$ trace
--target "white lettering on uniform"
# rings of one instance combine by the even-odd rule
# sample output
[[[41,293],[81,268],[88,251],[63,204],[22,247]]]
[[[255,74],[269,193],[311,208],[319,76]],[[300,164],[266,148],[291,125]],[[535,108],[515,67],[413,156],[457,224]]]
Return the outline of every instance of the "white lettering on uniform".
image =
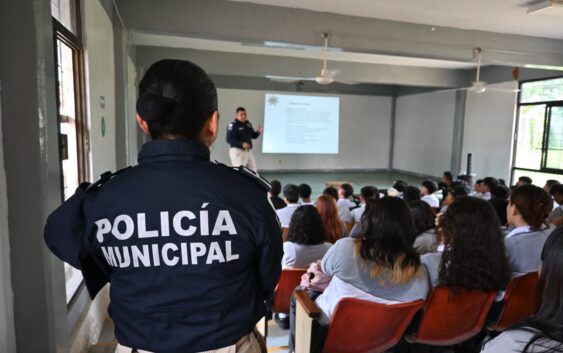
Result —
[[[207,207],[209,203],[203,203],[202,205],[202,209],[200,212],[200,235],[203,236],[208,236],[209,234],[209,229],[208,212],[207,210],[203,210]]]
[[[206,252],[206,248],[204,243],[194,242],[196,243],[190,243],[191,263],[197,265],[198,263],[198,257],[204,256]]]
[[[225,259],[222,252],[218,242],[212,242],[210,245],[206,262],[206,264],[212,264],[213,261],[217,261],[220,263],[224,263]]]
[[[142,248],[142,252],[140,251],[138,246],[132,246],[131,249],[131,255],[133,262],[133,266],[135,267],[139,267],[139,260],[140,260],[143,266],[146,267],[150,267],[150,255],[149,246],[147,245],[143,245]]]
[[[111,231],[111,224],[109,220],[105,218],[104,218],[95,222],[95,223],[98,228],[96,235],[97,240],[101,243],[103,242],[103,236]]]
[[[166,243],[162,248],[162,256],[164,263],[168,266],[174,266],[178,263],[179,259],[178,256],[174,255],[171,259],[168,255],[170,250],[174,251],[178,251],[178,248],[176,244],[172,243]]]
[[[161,236],[165,237],[170,235],[169,224],[169,212],[165,211],[164,211],[160,213],[161,225]]]
[[[187,243],[182,243],[180,244],[181,248],[181,253],[182,261],[182,265],[188,265],[189,263],[188,254]]]
[[[158,267],[156,266],[160,266],[160,260],[159,253],[158,244],[152,244],[153,262],[153,266]]]
[[[190,221],[196,218],[193,212],[189,211],[180,211],[174,216],[173,221],[173,227],[175,231],[178,235],[185,236],[190,236],[194,234],[196,232],[197,228],[193,226],[190,225],[187,229],[183,229],[182,226],[182,219],[187,217]]]
[[[128,247],[122,247],[122,255],[119,251],[119,247],[114,247],[115,253],[118,260],[119,267],[121,268],[125,268],[130,266],[131,262],[129,254]]]
[[[118,215],[115,220],[112,229],[112,233],[118,240],[127,240],[133,235],[134,231],[134,224],[133,220],[130,216],[126,215]],[[119,224],[123,222],[125,225],[125,230],[122,234],[119,230]]]
[[[219,211],[217,219],[213,230],[212,235],[219,235],[223,231],[227,231],[230,235],[237,234],[234,224],[230,215],[229,211],[225,210]]]
[[[140,238],[149,238],[158,237],[159,235],[158,231],[156,230],[152,230],[148,231],[146,228],[146,217],[145,213],[139,213],[137,214],[138,236]]]
[[[107,248],[105,247],[101,247],[101,249],[108,264],[114,267],[118,267],[114,252],[112,247]]]
[[[228,262],[239,259],[239,254],[233,254],[232,252],[231,241],[226,241],[225,243],[226,249],[227,258],[226,256],[227,263]]]

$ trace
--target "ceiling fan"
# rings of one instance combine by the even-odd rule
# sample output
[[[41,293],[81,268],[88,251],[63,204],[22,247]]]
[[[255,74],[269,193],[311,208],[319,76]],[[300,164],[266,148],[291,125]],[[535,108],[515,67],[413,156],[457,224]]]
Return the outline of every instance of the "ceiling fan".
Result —
[[[518,89],[508,89],[493,87],[488,86],[486,82],[480,80],[480,72],[481,64],[482,48],[474,48],[474,55],[477,59],[476,80],[471,83],[471,86],[463,88],[455,89],[458,90],[465,90],[479,94],[483,93],[487,91],[491,91],[509,93],[515,93],[519,91]]]
[[[337,74],[337,71],[328,69],[328,43],[329,33],[322,33],[321,36],[324,40],[323,51],[323,65],[320,72],[319,76],[313,77],[305,77],[283,76],[268,75],[265,77],[269,79],[274,82],[289,83],[295,83],[301,81],[314,81],[322,85],[328,85],[334,82],[335,80],[334,76]],[[347,83],[346,81],[341,83]]]

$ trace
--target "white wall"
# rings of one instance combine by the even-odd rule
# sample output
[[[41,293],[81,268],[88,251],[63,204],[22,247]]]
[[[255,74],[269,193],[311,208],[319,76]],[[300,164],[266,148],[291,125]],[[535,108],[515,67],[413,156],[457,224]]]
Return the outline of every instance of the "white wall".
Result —
[[[262,136],[253,142],[253,151],[259,170],[348,169],[386,169],[389,164],[390,128],[390,120],[392,99],[388,97],[345,95],[340,95],[340,117],[339,154],[318,154],[314,155],[298,154],[262,154]],[[230,165],[228,154],[229,145],[225,141],[226,127],[234,118],[237,106],[245,106],[249,119],[255,128],[259,125],[263,126],[264,102],[265,91],[255,90],[218,89],[219,98],[220,126],[219,135],[211,150],[211,158]]]
[[[4,162],[2,123],[1,94],[1,88],[0,87],[0,352],[15,352],[15,335],[13,305],[13,296],[11,278],[9,237],[8,230],[8,211],[6,183],[6,176]]]
[[[113,26],[111,20],[107,15],[99,1],[89,0],[83,0],[84,13],[83,24],[83,34],[85,42],[88,109],[88,114],[90,127],[91,165],[91,175],[95,179],[102,173],[108,170],[115,170],[116,166],[115,121],[115,72]],[[105,136],[102,136],[102,116],[105,121]],[[101,105],[101,97],[105,97],[105,109]]]
[[[421,174],[437,176],[441,175],[443,171],[450,169],[452,151],[455,108],[455,92],[450,91],[446,92],[435,92],[398,97],[397,101],[393,166],[395,169],[413,172]]]
[[[465,116],[463,147],[462,151],[463,155],[462,170],[466,170],[466,153],[473,153],[473,170],[479,177],[494,176],[509,181],[511,162],[513,129],[517,97],[516,93],[497,92],[489,90],[481,94],[468,92]],[[491,88],[515,89],[519,86],[516,81],[490,85]]]

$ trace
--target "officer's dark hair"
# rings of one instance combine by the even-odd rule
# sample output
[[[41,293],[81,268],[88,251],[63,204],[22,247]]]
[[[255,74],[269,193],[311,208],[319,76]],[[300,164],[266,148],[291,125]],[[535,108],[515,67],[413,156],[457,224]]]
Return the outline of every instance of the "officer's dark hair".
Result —
[[[242,111],[246,112],[246,109],[243,107],[237,107],[236,112],[237,113]]]
[[[379,199],[379,193],[377,188],[373,186],[365,186],[360,189],[360,193],[364,200],[377,199]]]
[[[563,184],[554,184],[550,189],[550,195],[553,196],[556,194],[558,194],[563,195]]]
[[[305,205],[297,208],[294,212],[291,218],[288,230],[288,236],[287,240],[298,244],[309,245],[314,245],[323,243],[325,240],[326,234],[322,219],[316,207],[309,205]]]
[[[348,198],[348,197],[352,196],[354,191],[352,185],[348,183],[343,183],[340,187],[343,191],[344,197]]]
[[[183,60],[164,59],[152,64],[139,83],[139,95],[136,105],[137,114],[146,122],[152,139],[158,139],[168,135],[175,135],[189,139],[196,140],[208,118],[218,109],[217,91],[213,82],[204,70],[193,63]]]
[[[416,200],[420,200],[421,196],[420,189],[414,186],[408,186],[404,187],[403,196],[403,200],[407,202],[411,202]]]
[[[276,196],[277,198],[281,192],[281,183],[277,180],[272,180],[270,183],[271,188],[270,192],[272,196]]]
[[[332,196],[335,200],[338,200],[338,192],[334,187],[330,187],[330,186],[323,190],[323,194]]]
[[[518,181],[521,182],[525,183],[526,184],[532,184],[533,182],[531,178],[527,176],[523,176],[519,177]]]
[[[433,194],[437,189],[438,187],[436,183],[432,180],[425,180],[420,184],[428,190],[429,194]]]
[[[298,186],[299,194],[300,197],[303,198],[310,198],[312,191],[311,187],[307,184],[302,184]]]
[[[404,190],[408,185],[408,183],[402,180],[398,180],[394,182],[393,187],[395,189],[400,192],[403,192]]]
[[[287,201],[291,203],[297,203],[299,199],[299,190],[297,186],[293,184],[288,184],[284,186],[283,190],[283,194]]]

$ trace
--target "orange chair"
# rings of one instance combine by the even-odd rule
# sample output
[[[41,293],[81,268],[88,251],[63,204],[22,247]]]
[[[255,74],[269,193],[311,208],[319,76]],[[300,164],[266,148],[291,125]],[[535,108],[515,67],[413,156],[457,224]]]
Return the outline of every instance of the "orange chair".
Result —
[[[276,288],[274,294],[272,305],[270,311],[277,313],[282,313],[289,314],[289,308],[291,296],[296,288],[300,284],[302,275],[306,273],[306,269],[283,269],[280,279]]]
[[[452,346],[463,342],[478,334],[482,330],[488,313],[497,294],[496,292],[485,292],[472,290],[460,289],[454,295],[450,289],[445,287],[436,287],[425,304],[424,312],[417,333],[406,336],[405,339],[411,343],[418,343],[439,346]]]
[[[504,296],[505,304],[496,323],[489,325],[488,329],[494,331],[503,331],[519,323],[534,313],[537,308],[537,304],[536,289],[538,281],[538,272],[532,272],[520,277],[514,278],[509,285]]]
[[[413,317],[423,306],[424,302],[420,300],[412,302],[397,304],[384,304],[349,298],[345,298],[339,302],[331,319],[323,349],[323,353],[376,353],[383,352],[396,345],[400,340]],[[298,304],[296,314],[296,353],[310,353],[312,321],[320,316],[320,311],[316,305],[307,295],[304,291],[297,291],[296,296]]]

